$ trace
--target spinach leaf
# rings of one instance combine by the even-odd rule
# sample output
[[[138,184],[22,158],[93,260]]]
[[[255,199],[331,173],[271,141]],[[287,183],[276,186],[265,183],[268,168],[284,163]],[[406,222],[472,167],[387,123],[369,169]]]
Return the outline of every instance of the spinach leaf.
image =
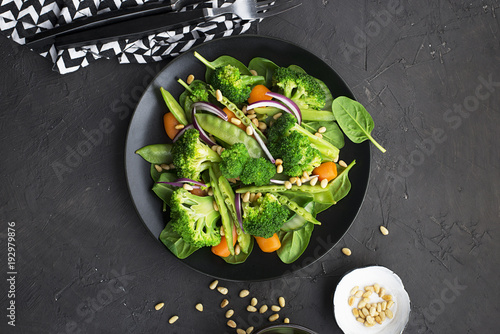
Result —
[[[195,246],[194,246],[185,242],[180,236],[179,234],[172,229],[171,224],[167,223],[164,229],[161,233],[159,239],[174,255],[180,259],[185,259],[194,252],[200,248]]]
[[[348,173],[355,164],[354,160],[348,167],[341,171],[339,171],[339,175],[332,181],[329,184],[327,188],[320,192],[316,192],[312,194],[313,200],[317,203],[330,205],[335,204],[343,198],[348,194],[351,188],[351,184],[348,175]],[[320,205],[316,208],[316,213],[322,212],[325,208]]]
[[[155,167],[155,164],[151,164],[150,173],[151,176],[154,182],[157,182],[161,174],[161,172],[158,172]]]
[[[383,152],[387,151],[371,136],[374,125],[373,119],[363,106],[358,102],[344,96],[342,96],[335,99],[332,104],[332,110],[337,121],[343,131],[350,140],[356,143],[360,143],[368,139],[379,149]]]
[[[169,204],[170,200],[172,194],[175,189],[175,187],[162,183],[155,183],[152,189],[159,198],[163,200],[164,203]],[[165,173],[167,172],[159,174],[159,178],[154,182],[173,182],[177,180],[177,176],[175,174],[171,173]]]
[[[299,66],[297,65],[289,65],[288,67],[289,69],[300,73],[307,74],[306,71]]]
[[[332,106],[333,96],[331,92],[327,86],[324,82],[314,77],[313,77],[318,83],[325,94],[325,106],[322,108],[330,111]],[[290,65],[288,68],[297,72],[307,74],[306,71],[299,66],[297,65]]]
[[[326,132],[322,133],[322,138],[335,146],[340,149],[344,146],[345,142],[343,133],[336,122],[320,121],[322,122],[302,122],[302,126],[310,131],[310,132],[315,133],[321,127],[326,127]]]
[[[268,88],[272,86],[272,77],[274,72],[279,66],[270,60],[265,58],[260,57],[256,57],[251,60],[248,66],[248,70],[255,70],[259,76],[263,76],[266,80],[265,84]]]
[[[155,144],[149,145],[138,149],[135,153],[140,155],[144,160],[153,164],[169,164],[173,162],[173,157],[171,152],[172,144]]]
[[[277,250],[277,254],[283,263],[289,264],[297,260],[304,252],[308,245],[314,228],[314,224],[307,222],[304,227],[298,230],[287,232],[281,231],[278,233],[282,246]]]
[[[251,253],[253,249],[254,243],[254,239],[253,237],[249,238],[250,242],[248,246],[248,252],[246,252],[246,253],[242,251],[237,255],[231,255],[222,259],[226,262],[230,264],[239,264],[245,262],[248,257]]]
[[[223,55],[212,61],[209,61],[202,57],[199,53],[195,52],[194,54],[196,58],[198,58],[201,62],[205,64],[206,66],[205,81],[209,82],[213,72],[213,68],[215,68],[227,65],[231,65],[239,69],[241,75],[252,75],[248,68],[244,64],[238,60],[230,56]]]

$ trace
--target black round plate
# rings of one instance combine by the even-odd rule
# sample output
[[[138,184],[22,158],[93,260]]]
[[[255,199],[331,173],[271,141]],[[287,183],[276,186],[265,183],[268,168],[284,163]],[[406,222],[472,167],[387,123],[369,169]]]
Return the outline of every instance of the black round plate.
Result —
[[[182,262],[194,269],[205,274],[222,279],[240,281],[256,281],[280,277],[305,267],[316,261],[330,250],[343,236],[353,222],[363,201],[368,183],[370,167],[370,148],[368,142],[355,144],[346,139],[346,146],[341,150],[340,157],[349,164],[352,160],[356,160],[356,165],[349,171],[352,188],[349,194],[337,204],[318,216],[323,225],[315,227],[308,247],[304,253],[295,263],[289,265],[283,264],[275,253],[268,254],[261,252],[256,244],[246,263],[235,265],[228,264],[220,258],[212,254],[209,248],[200,249]],[[145,225],[157,240],[168,219],[168,213],[162,213],[162,201],[150,190],[153,184],[150,175],[150,165],[134,152],[143,146],[170,141],[164,131],[162,118],[167,109],[160,93],[160,86],[169,91],[177,98],[184,89],[176,82],[177,78],[185,78],[192,73],[198,78],[204,78],[205,67],[193,56],[192,50],[174,59],[161,71],[147,88],[138,104],[131,121],[127,137],[125,157],[126,175],[131,196],[138,213]],[[246,64],[254,57],[262,57],[270,59],[280,66],[299,65],[308,73],[324,81],[334,96],[346,96],[354,98],[352,93],[341,78],[326,64],[318,57],[298,46],[278,39],[251,35],[244,35],[215,40],[198,46],[194,49],[211,61],[221,55],[231,55]],[[170,253],[165,246],[165,253]]]

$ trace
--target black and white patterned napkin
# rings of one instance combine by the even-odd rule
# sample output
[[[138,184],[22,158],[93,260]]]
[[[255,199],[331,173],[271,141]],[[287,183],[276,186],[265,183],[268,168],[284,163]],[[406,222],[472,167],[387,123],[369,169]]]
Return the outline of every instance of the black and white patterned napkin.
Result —
[[[141,39],[130,39],[98,44],[75,49],[57,50],[53,45],[42,50],[33,50],[54,61],[54,70],[62,74],[73,72],[101,58],[115,58],[121,63],[145,63],[157,61],[178,55],[196,45],[216,38],[239,34],[248,30],[254,21],[241,20],[236,16],[229,14],[201,24],[186,26],[182,28],[148,36]],[[122,8],[136,6],[157,0],[55,0],[0,0],[0,31],[14,41],[20,44],[25,44],[25,38],[38,32],[68,23],[75,19]],[[228,5],[235,0],[211,0],[198,5],[188,6],[182,10],[194,9],[198,6],[209,7],[219,7]]]

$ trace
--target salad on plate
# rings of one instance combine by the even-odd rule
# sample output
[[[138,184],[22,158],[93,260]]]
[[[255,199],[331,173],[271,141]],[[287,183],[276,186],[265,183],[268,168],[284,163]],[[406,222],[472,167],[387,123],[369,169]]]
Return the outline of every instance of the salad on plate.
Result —
[[[172,143],[151,144],[135,151],[151,165],[151,175],[154,182],[152,189],[164,204],[164,212],[169,207],[169,219],[159,238],[173,254],[182,260],[203,247],[210,247],[213,254],[232,264],[243,263],[251,253],[255,243],[264,253],[274,253],[286,264],[296,261],[307,248],[314,228],[322,228],[316,216],[345,197],[350,191],[349,171],[355,167],[355,161],[345,162],[339,158],[345,134],[354,144],[369,140],[382,151],[386,150],[370,135],[374,127],[373,119],[362,105],[348,97],[340,96],[335,98],[324,82],[308,74],[299,65],[281,66],[271,60],[260,57],[254,58],[246,65],[232,57],[224,55],[212,61],[206,59],[195,51],[194,56],[206,66],[205,78],[198,79],[191,76],[177,81],[186,89],[177,99],[161,87],[161,92],[168,109],[163,118],[164,128]]]

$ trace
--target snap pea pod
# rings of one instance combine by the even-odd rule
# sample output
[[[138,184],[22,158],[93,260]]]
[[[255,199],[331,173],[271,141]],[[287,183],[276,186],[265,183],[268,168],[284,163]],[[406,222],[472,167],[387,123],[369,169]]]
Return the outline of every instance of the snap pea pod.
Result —
[[[263,134],[248,117],[244,114],[242,110],[241,110],[233,103],[230,100],[223,96],[221,101],[218,101],[222,104],[235,114],[238,119],[240,119],[243,124],[248,127],[248,126],[252,126],[253,129],[255,133],[256,133],[261,137],[264,142],[267,142],[267,139]],[[213,87],[209,86],[208,90],[215,98],[216,96],[216,92]]]
[[[203,129],[224,142],[233,146],[236,143],[243,143],[246,147],[251,157],[254,158],[264,157],[264,154],[259,144],[253,137],[249,136],[241,129],[237,126],[218,117],[210,114],[196,114],[196,116],[198,123]]]
[[[162,96],[168,108],[172,113],[179,123],[186,125],[188,124],[184,110],[174,97],[173,97],[171,93],[166,90],[162,88],[160,88]]]
[[[335,119],[332,111],[326,110],[321,110],[307,109],[301,108],[302,121],[334,121]],[[274,107],[262,107],[254,109],[256,114],[260,115],[273,116],[279,112],[282,112],[282,110]]]
[[[311,213],[307,211],[296,203],[288,198],[288,197],[276,193],[274,194],[278,199],[278,200],[282,205],[286,205],[288,208],[308,221],[316,225],[321,225],[321,221],[320,223]]]
[[[173,162],[173,158],[171,150],[172,148],[172,144],[155,144],[149,145],[138,149],[135,153],[140,155],[143,159],[150,163],[155,164],[169,164]]]

